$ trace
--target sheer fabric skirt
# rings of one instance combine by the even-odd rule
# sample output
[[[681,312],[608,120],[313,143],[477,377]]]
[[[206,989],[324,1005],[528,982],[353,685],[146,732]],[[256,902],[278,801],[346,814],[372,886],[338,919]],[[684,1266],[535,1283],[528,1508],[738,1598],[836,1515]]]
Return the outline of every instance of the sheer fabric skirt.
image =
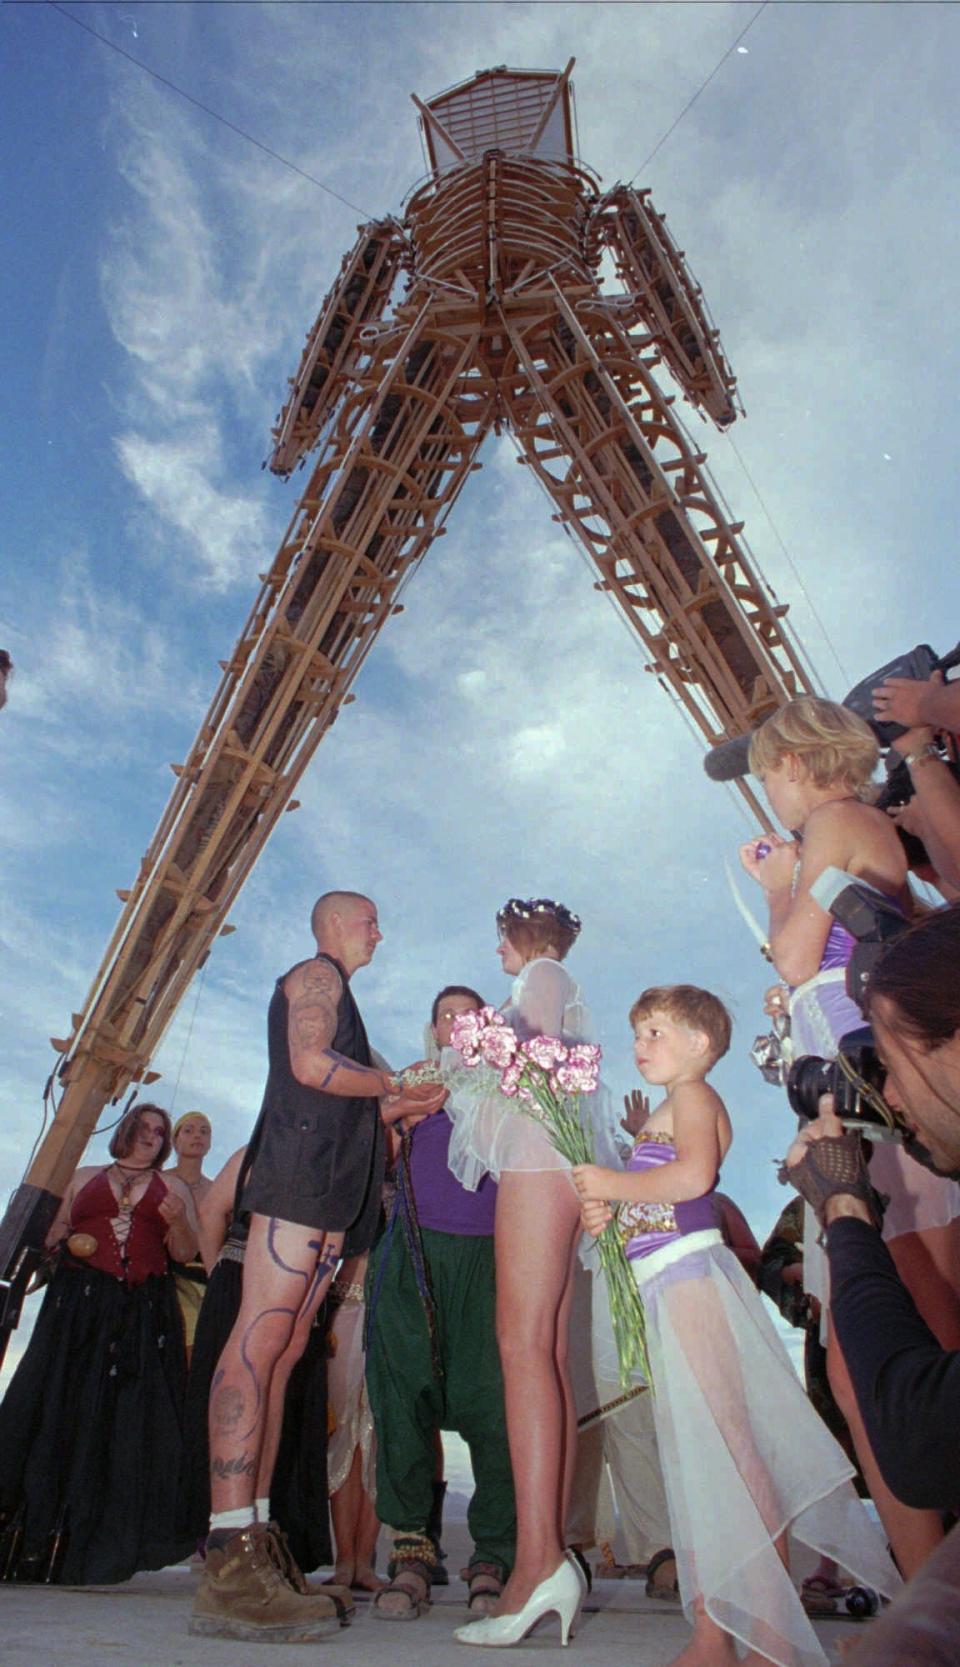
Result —
[[[832,1557],[862,1583],[888,1595],[900,1584],[879,1530],[869,1518],[850,1483],[853,1468],[812,1407],[757,1293],[716,1230],[686,1236],[631,1264],[645,1305],[657,1434],[684,1610],[691,1621],[694,1599],[703,1597],[709,1615],[736,1639],[783,1667],[824,1667],[827,1660],[773,1542],[784,1532],[821,1555]]]
[[[522,1109],[523,1102],[500,1093],[495,1085],[499,1074],[487,1067],[464,1068],[455,1050],[445,1049],[442,1055],[442,1073],[450,1092],[445,1107],[453,1126],[448,1152],[448,1167],[465,1188],[475,1190],[486,1173],[498,1180],[504,1171],[540,1172],[571,1169],[569,1161],[555,1148],[539,1118]],[[620,1169],[624,1161],[617,1142],[618,1128],[610,1092],[602,1082],[594,1092],[581,1097],[579,1115],[589,1137],[595,1162]]]
[[[570,1168],[569,1162],[554,1148],[540,1122],[520,1109],[520,1101],[501,1094],[495,1086],[499,1074],[487,1067],[463,1067],[459,1054],[453,1049],[442,1050],[442,1073],[450,1091],[445,1107],[453,1126],[448,1153],[448,1167],[464,1187],[475,1191],[486,1173],[498,1180],[504,1171],[538,1172]]]

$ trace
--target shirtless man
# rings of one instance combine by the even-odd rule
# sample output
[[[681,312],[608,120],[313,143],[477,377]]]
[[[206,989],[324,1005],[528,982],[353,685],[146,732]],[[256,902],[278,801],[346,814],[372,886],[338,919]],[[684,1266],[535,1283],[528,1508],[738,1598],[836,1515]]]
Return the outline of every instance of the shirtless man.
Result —
[[[358,893],[328,892],[315,903],[310,920],[318,952],[278,979],[268,1013],[269,1071],[263,1106],[249,1145],[254,1157],[241,1205],[251,1212],[240,1313],[214,1375],[210,1401],[211,1524],[204,1575],[194,1602],[191,1633],[279,1642],[312,1641],[338,1629],[338,1611],[332,1596],[299,1591],[285,1579],[283,1556],[269,1528],[269,1487],[279,1442],[286,1385],[340,1258],[368,1249],[377,1226],[384,1166],[384,1124],[433,1114],[444,1100],[445,1090],[429,1083],[407,1090],[399,1080],[372,1066],[365,1030],[348,983],[354,971],[369,963],[382,936],[374,903]]]

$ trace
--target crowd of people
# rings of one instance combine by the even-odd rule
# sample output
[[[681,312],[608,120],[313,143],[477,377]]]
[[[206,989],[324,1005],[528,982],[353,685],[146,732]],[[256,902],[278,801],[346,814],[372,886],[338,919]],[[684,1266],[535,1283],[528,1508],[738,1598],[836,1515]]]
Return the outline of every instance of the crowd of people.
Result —
[[[778,977],[766,1009],[789,1025],[794,1055],[833,1060],[868,1017],[886,1072],[886,1122],[844,1127],[827,1095],[789,1149],[782,1174],[800,1193],[762,1248],[718,1182],[736,1125],[708,1078],[731,1042],[731,1020],[719,998],[694,984],[649,986],[628,1009],[637,1071],[659,1102],[631,1094],[621,1121],[603,1087],[581,1098],[594,1162],[572,1165],[512,1095],[462,1066],[456,1022],[486,1007],[478,990],[448,983],[433,1000],[420,1059],[397,1075],[371,1048],[350,982],[381,941],[375,903],[354,891],[325,893],[310,917],[316,952],[278,978],[268,1010],[269,1071],[261,1112],[247,1142],[212,1181],[202,1172],[212,1133],[206,1116],[135,1105],[112,1134],[109,1164],[78,1170],[50,1233],[50,1278],[31,1341],[0,1408],[0,1576],[82,1583],[113,1581],[203,1552],[190,1626],[196,1634],[266,1642],[319,1640],[351,1621],[360,1592],[379,1622],[416,1622],[447,1575],[443,1545],[443,1431],[462,1436],[473,1466],[466,1618],[456,1640],[485,1648],[518,1644],[543,1617],[557,1616],[562,1644],[575,1633],[592,1573],[585,1553],[604,1545],[596,1572],[643,1575],[649,1595],[682,1605],[693,1632],[672,1667],[809,1667],[827,1661],[811,1623],[855,1582],[895,1601],[850,1655],[854,1663],[941,1663],[942,1616],[960,1577],[960,1531],[947,1532],[960,1500],[960,1045],[960,789],[936,738],[960,730],[958,690],[934,677],[927,685],[892,679],[876,692],[877,716],[904,729],[896,745],[916,791],[892,816],[872,803],[878,744],[870,727],[846,708],[807,696],[788,703],[755,732],[749,760],[779,825],[742,846],[741,862],[769,906],[768,954]],[[573,1050],[593,1040],[589,1008],[566,963],[581,922],[562,902],[511,898],[497,913],[501,970],[513,981],[502,1017],[521,1043],[548,1037]],[[856,940],[815,899],[826,869],[842,869],[903,917],[862,992],[847,987]],[[608,1299],[591,1243],[612,1224],[643,1302],[650,1376],[619,1380]],[[806,1395],[757,1288],[805,1331]],[[939,886],[942,906],[917,903],[909,870]],[[807,1546],[816,1569],[800,1586],[790,1567],[793,1547]],[[374,1567],[381,1523],[390,1539],[384,1579]],[[334,1563],[332,1579],[312,1587],[301,1572]],[[618,1520],[626,1569],[606,1545]]]

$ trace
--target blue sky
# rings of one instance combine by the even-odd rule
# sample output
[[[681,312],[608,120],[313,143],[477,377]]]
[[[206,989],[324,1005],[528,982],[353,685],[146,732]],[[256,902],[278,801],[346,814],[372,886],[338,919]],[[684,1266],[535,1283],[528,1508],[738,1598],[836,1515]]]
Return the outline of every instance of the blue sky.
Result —
[[[424,171],[410,91],[426,97],[486,66],[561,67],[572,54],[582,157],[609,183],[634,174],[756,9],[738,5],[137,5],[68,6],[83,21],[360,206],[350,210],[199,112],[46,5],[6,5],[1,13],[7,239],[0,288],[6,331],[2,411],[5,471],[0,636],[19,668],[0,722],[3,1059],[0,1194],[15,1186],[36,1132],[51,1035],[66,1033],[117,918],[116,887],[129,884],[227,655],[293,508],[296,490],[259,469],[302,343],[362,218],[396,211]],[[448,527],[362,671],[352,704],[314,758],[296,815],[285,819],[251,879],[198,990],[193,987],[158,1056],[160,1101],[210,1112],[220,1161],[243,1139],[259,1104],[265,1060],[264,1009],[274,977],[310,948],[305,926],[312,897],[333,884],[367,889],[379,902],[386,941],[355,986],[374,1042],[397,1065],[418,1054],[423,1017],[442,982],[468,981],[499,1001],[507,991],[494,956],[496,907],[509,893],[559,894],[585,921],[571,965],[595,1013],[615,1093],[631,1086],[626,1010],[642,985],[683,977],[718,990],[735,1012],[735,1048],[716,1074],[738,1130],[724,1179],[762,1236],[785,1200],[770,1163],[785,1147],[790,1118],[747,1061],[766,972],[726,893],[722,862],[752,830],[735,802],[703,776],[698,748],[512,451],[492,437]],[[956,559],[955,84],[960,15],[953,6],[770,5],[641,175],[706,290],[749,413],[727,440],[688,417],[765,573],[832,695],[917,640],[944,650],[960,635],[960,573]]]

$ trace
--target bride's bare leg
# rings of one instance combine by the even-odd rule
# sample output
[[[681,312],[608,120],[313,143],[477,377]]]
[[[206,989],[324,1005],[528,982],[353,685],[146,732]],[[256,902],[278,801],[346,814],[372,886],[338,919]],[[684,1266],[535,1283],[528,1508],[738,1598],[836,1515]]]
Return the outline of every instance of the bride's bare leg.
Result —
[[[511,1613],[520,1609],[536,1586],[554,1571],[562,1558],[561,1524],[572,1406],[561,1352],[565,1347],[571,1253],[579,1222],[579,1207],[566,1171],[503,1173],[499,1184],[495,1230],[497,1293],[497,1333],[503,1371],[509,1443],[515,1483],[518,1534],[516,1562],[495,1613]]]
[[[565,1541],[564,1528],[569,1518],[578,1441],[577,1415],[568,1366],[570,1321],[573,1301],[573,1267],[577,1254],[578,1234],[575,1233],[570,1250],[567,1281],[558,1316],[557,1339],[555,1357],[558,1380],[561,1389],[563,1414],[562,1471],[561,1475],[559,1529],[561,1542]]]

